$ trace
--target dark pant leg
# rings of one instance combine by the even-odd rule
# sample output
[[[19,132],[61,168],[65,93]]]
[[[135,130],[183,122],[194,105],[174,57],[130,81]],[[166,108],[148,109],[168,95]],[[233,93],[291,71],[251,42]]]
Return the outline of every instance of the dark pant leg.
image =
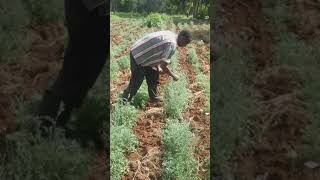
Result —
[[[124,90],[123,95],[122,97],[127,100],[130,101],[131,101],[132,97],[136,94],[142,83],[144,79],[145,74],[144,73],[144,69],[136,63],[131,53],[130,54],[130,62],[131,76],[130,81],[128,87]]]
[[[159,83],[159,73],[158,71],[153,69],[150,67],[145,67],[144,69],[146,77],[146,79],[148,87],[148,92],[150,99],[152,99],[156,97],[157,97],[157,87]]]
[[[58,105],[62,99],[65,104],[69,112],[74,106],[79,106],[82,100],[85,96],[90,88],[92,87],[103,67],[107,58],[108,48],[108,27],[107,16],[100,16],[96,11],[89,12],[84,6],[81,1],[65,0],[65,7],[66,23],[69,37],[64,59],[63,66],[54,84],[46,94],[43,99],[40,109],[42,115],[46,114],[45,109],[50,105],[55,108],[50,110],[50,114],[54,119],[58,110]]]

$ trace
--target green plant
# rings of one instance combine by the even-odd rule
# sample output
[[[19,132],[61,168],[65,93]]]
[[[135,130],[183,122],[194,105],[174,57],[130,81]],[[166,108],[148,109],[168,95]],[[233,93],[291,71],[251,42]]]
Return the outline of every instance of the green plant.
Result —
[[[132,104],[134,106],[137,108],[144,108],[147,101],[149,97],[148,95],[147,84],[145,83],[143,83],[136,95],[133,97]]]
[[[117,102],[114,107],[111,114],[111,123],[114,125],[119,125],[117,126],[124,125],[128,127],[131,127],[134,123],[137,117],[137,109],[135,109],[135,107],[128,104],[122,104],[122,102]]]
[[[28,11],[32,18],[32,22],[40,24],[44,24],[61,22],[63,21],[64,11],[64,1],[62,0],[25,0],[24,2]]]
[[[121,70],[128,69],[130,66],[130,61],[129,56],[125,56],[123,57],[117,61],[118,65],[120,69]]]
[[[206,99],[206,111],[209,112],[210,110],[210,82],[209,77],[201,73],[197,75],[196,74],[196,79],[197,81],[200,85],[204,91]]]
[[[138,143],[138,142],[135,136],[130,128],[124,125],[120,125],[122,126],[112,126],[110,133],[111,134],[110,139],[112,151],[119,151],[123,153],[125,152],[132,151],[133,151]]]
[[[186,76],[181,75],[180,79],[177,82],[171,81],[165,86],[164,91],[164,108],[166,113],[168,117],[175,118],[181,117],[182,116],[181,114],[185,106],[187,105],[188,99],[187,81],[185,77]]]
[[[118,74],[119,68],[118,64],[114,61],[111,61],[110,66],[110,77],[111,81],[116,79]]]
[[[117,180],[121,179],[121,176],[127,168],[128,162],[128,161],[122,152],[114,150],[111,150],[110,154],[111,174],[111,179]]]
[[[247,45],[242,43],[240,47],[233,46],[228,48],[228,44],[232,44],[236,42],[242,42],[238,37],[231,34],[228,34],[227,38],[220,40],[218,50],[225,53],[215,64],[212,70],[213,75],[212,76],[215,83],[211,86],[212,100],[212,106],[211,115],[213,120],[210,125],[213,138],[210,143],[213,148],[213,162],[214,171],[223,177],[231,173],[230,171],[232,167],[229,161],[230,156],[239,148],[245,146],[248,142],[248,131],[246,128],[248,125],[249,116],[251,113],[254,102],[252,98],[250,98],[247,92],[249,92],[249,88],[246,83],[246,81],[248,74],[248,67],[247,63],[251,60],[247,55],[246,50]],[[226,133],[226,131],[232,129],[234,130]]]
[[[111,150],[110,154],[111,166],[111,179],[120,179],[121,176],[126,169],[128,164],[128,160],[126,158],[124,154],[125,153],[129,151],[133,151],[137,145],[139,143],[138,142],[131,129],[128,127],[121,125],[123,126],[112,126],[111,129],[110,144]]]
[[[92,142],[98,147],[103,147],[102,137],[104,129],[103,128],[103,123],[108,117],[105,100],[98,96],[91,96],[86,98],[82,106],[75,114],[70,124],[74,130],[73,135],[76,138],[80,140],[83,144],[87,145]]]
[[[24,7],[23,1],[19,0],[14,0],[10,1],[0,0],[0,43],[1,41],[0,50],[0,61],[5,59],[7,60],[15,58],[23,54],[27,48],[28,44],[26,37],[25,29],[29,22],[30,18],[27,13]]]
[[[191,47],[189,48],[188,49],[188,60],[192,65],[194,69],[194,70],[197,74],[201,73],[200,65],[198,57],[195,49]]]
[[[145,19],[145,23],[149,28],[154,27],[160,27],[164,25],[166,23],[168,23],[172,21],[170,17],[171,16],[168,16],[164,14],[154,13],[150,13]]]
[[[26,179],[24,180],[45,179],[51,180],[62,179],[85,179],[87,175],[89,167],[90,167],[93,161],[92,155],[87,151],[81,148],[75,141],[69,140],[64,137],[64,133],[60,130],[56,129],[54,134],[51,135],[49,140],[36,136],[25,130],[21,130],[7,136],[6,143],[6,152],[4,158],[0,159],[0,179],[15,180]]]
[[[163,133],[163,142],[165,153],[165,157],[163,162],[162,175],[162,179],[166,179],[189,180],[196,179],[195,174],[197,167],[197,163],[193,156],[194,146],[195,140],[192,133],[189,128],[189,124],[185,123],[180,123],[176,120],[172,120],[168,119],[165,127]]]

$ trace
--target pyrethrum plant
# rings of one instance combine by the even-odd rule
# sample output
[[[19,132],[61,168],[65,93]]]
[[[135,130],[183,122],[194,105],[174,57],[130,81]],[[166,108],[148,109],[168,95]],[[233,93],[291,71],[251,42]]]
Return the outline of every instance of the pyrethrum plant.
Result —
[[[81,148],[75,141],[69,140],[64,137],[64,133],[56,129],[54,135],[48,140],[37,136],[33,136],[32,134],[25,131],[20,131],[10,135],[7,137],[6,148],[6,152],[4,158],[0,158],[0,179],[13,180],[24,180],[45,179],[49,180],[64,179],[86,179],[89,171],[89,167],[92,165],[93,159],[91,154],[87,151]]]
[[[141,86],[139,90],[135,96],[133,97],[132,104],[134,106],[137,108],[144,108],[146,103],[148,100],[148,93],[147,84],[144,82]]]
[[[22,55],[27,47],[27,45],[25,29],[30,20],[30,18],[24,6],[23,1],[19,0],[14,0],[8,1],[4,0],[0,0],[0,57],[0,62],[4,59],[11,59],[16,57]]]
[[[63,21],[64,11],[64,1],[62,0],[25,0],[24,2],[28,11],[31,16],[34,23],[44,24],[53,23],[58,23]]]
[[[123,57],[117,61],[118,65],[120,69],[120,70],[124,70],[129,68],[130,66],[130,61],[129,56],[125,56]]]
[[[118,75],[119,68],[118,64],[114,61],[111,61],[110,66],[110,77],[111,81],[116,79],[117,77],[117,73]]]
[[[195,141],[194,137],[191,131],[190,132],[189,124],[184,122],[180,123],[176,120],[172,120],[168,119],[166,126],[163,132],[163,142],[165,153],[165,157],[163,162],[162,177],[164,179],[190,180],[196,179],[195,174],[196,169],[197,171],[197,163],[193,156]]]
[[[210,81],[209,77],[204,74],[200,73],[201,74],[196,75],[196,79],[198,83],[199,83],[203,90],[205,94],[206,104],[206,111],[209,112],[210,110]]]
[[[121,102],[117,102],[114,107],[114,108],[111,113],[111,121],[112,125],[117,125],[119,126],[124,125],[128,127],[131,127],[134,123],[137,117],[137,110],[135,107],[128,104],[122,104]]]
[[[198,57],[195,49],[191,47],[189,48],[188,49],[188,60],[191,64],[193,66],[194,70],[196,73],[197,74],[201,73],[200,65]]]
[[[165,86],[164,91],[164,108],[166,113],[168,117],[174,118],[178,118],[182,116],[181,114],[186,105],[187,105],[188,99],[189,94],[187,88],[187,80],[184,75],[181,74],[179,80],[177,81],[171,81]]]

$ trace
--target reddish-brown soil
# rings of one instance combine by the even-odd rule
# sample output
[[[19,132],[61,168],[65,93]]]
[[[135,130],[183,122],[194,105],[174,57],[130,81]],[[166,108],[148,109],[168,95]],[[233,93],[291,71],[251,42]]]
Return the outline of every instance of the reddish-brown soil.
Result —
[[[295,151],[297,147],[301,142],[301,132],[308,121],[308,114],[305,109],[305,105],[299,91],[301,82],[296,69],[284,66],[274,66],[272,61],[273,59],[272,49],[273,43],[272,36],[270,32],[270,28],[262,17],[260,7],[258,3],[253,1],[226,1],[222,4],[223,10],[220,12],[225,15],[228,20],[226,24],[220,27],[220,32],[224,31],[235,32],[244,31],[249,38],[249,46],[254,57],[253,69],[252,69],[250,82],[252,83],[252,90],[251,94],[256,100],[256,107],[259,107],[252,115],[249,129],[251,129],[250,134],[252,144],[245,149],[237,149],[238,152],[234,159],[234,173],[237,178],[248,180],[255,179],[259,176],[265,176],[264,179],[273,180],[284,180],[309,179],[310,176],[300,176],[295,172],[293,172],[288,154]],[[305,171],[300,168],[300,172]]]
[[[197,137],[196,151],[193,156],[202,164],[201,168],[198,174],[200,178],[208,177],[208,170],[206,166],[205,161],[210,159],[210,115],[205,113],[203,108],[205,107],[205,101],[210,99],[206,97],[202,89],[199,84],[195,81],[195,73],[191,64],[187,62],[187,52],[185,48],[179,48],[178,51],[180,59],[179,65],[183,71],[187,76],[189,82],[188,89],[192,92],[192,96],[189,100],[189,103],[183,114],[183,119],[190,122],[191,127],[192,131]]]
[[[316,0],[301,0],[299,1],[294,1],[295,8],[294,9],[294,18],[292,21],[295,28],[296,33],[303,37],[304,39],[309,40],[319,39],[320,31],[320,23],[319,18],[320,20],[319,6],[319,2]]]
[[[15,115],[14,112],[14,97],[21,97],[26,100],[30,100],[32,96],[42,93],[50,81],[53,81],[57,74],[62,58],[64,49],[65,31],[63,26],[51,25],[46,26],[33,26],[28,29],[27,36],[30,40],[31,47],[24,56],[16,60],[1,64],[0,67],[0,115],[1,119],[0,128],[0,132],[5,130],[13,125]]]

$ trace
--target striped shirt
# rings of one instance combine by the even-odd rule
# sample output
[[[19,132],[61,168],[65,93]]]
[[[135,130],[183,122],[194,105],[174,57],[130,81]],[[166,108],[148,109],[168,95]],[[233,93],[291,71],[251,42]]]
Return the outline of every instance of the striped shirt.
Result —
[[[169,63],[170,63],[170,59],[175,52],[177,44],[177,35],[174,33],[170,31],[159,31],[147,35],[142,38],[135,43],[133,45],[131,48],[131,52],[135,60],[138,65],[147,66],[152,66],[162,61]]]

